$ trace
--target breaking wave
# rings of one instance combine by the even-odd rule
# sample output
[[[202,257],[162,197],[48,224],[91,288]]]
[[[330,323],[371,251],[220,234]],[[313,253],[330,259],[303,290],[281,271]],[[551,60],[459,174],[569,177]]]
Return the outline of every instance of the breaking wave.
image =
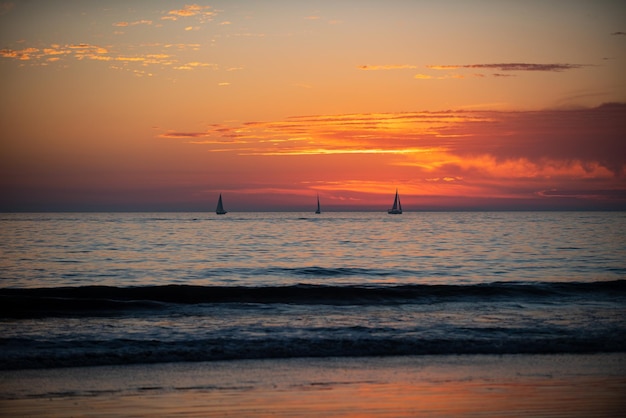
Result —
[[[491,300],[497,299],[524,300],[530,298],[589,298],[596,294],[606,297],[622,297],[626,295],[626,280],[589,283],[537,282],[498,282],[482,284],[454,285],[368,285],[364,286],[346,285],[315,285],[303,284],[288,286],[207,286],[173,285],[128,287],[94,286],[43,288],[0,289],[0,314],[4,317],[43,316],[75,313],[82,315],[104,311],[117,311],[161,309],[170,304],[218,304],[222,303],[291,304],[314,305],[318,304],[341,305],[432,303],[455,301],[471,302],[487,298]]]

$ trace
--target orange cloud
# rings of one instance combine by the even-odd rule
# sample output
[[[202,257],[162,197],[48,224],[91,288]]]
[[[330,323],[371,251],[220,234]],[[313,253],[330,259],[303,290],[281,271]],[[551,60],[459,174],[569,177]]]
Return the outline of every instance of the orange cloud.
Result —
[[[25,49],[18,50],[4,49],[0,50],[0,56],[7,58],[12,58],[24,61],[27,61],[33,59],[33,57],[39,56],[38,51],[39,53],[39,48],[23,48]]]
[[[65,56],[74,58],[79,61],[86,60],[109,62],[115,61],[144,66],[161,66],[160,70],[166,67],[177,70],[192,70],[206,68],[218,70],[218,64],[195,61],[181,63],[174,54],[162,52],[174,48],[181,51],[190,49],[195,50],[199,49],[199,44],[157,44],[142,46],[144,50],[157,48],[157,52],[147,52],[135,55],[125,54],[120,51],[113,51],[101,46],[84,43],[63,45],[53,44],[42,49],[31,47],[17,50],[9,49],[0,49],[0,57],[24,61],[29,61],[29,65],[44,65],[55,62],[60,62]],[[120,67],[111,66],[110,68],[119,69]],[[134,71],[144,72],[135,68]]]
[[[513,112],[476,111],[422,112],[386,114],[363,114],[300,116],[272,122],[249,122],[234,126],[214,125],[204,132],[168,133],[163,137],[203,137],[221,141],[227,138],[247,139],[257,146],[243,151],[234,146],[231,152],[264,155],[389,154],[419,157],[417,163],[433,167],[434,161],[423,162],[423,154],[438,153],[438,165],[468,161],[476,156],[489,156],[488,165],[506,166],[510,161],[528,161],[536,170],[550,167],[575,165],[591,172],[594,164],[618,175],[624,171],[625,157],[621,119],[624,115],[626,106],[615,104],[592,109],[573,111]],[[605,126],[601,129],[589,121],[594,119]],[[403,164],[414,164],[414,160],[407,160]],[[476,165],[486,165],[484,161],[478,161]],[[518,166],[516,172],[526,172]],[[551,165],[545,161],[560,162]]]
[[[579,191],[590,199],[593,194],[621,200],[626,192],[622,179],[626,169],[626,144],[623,140],[626,129],[626,104],[608,104],[597,108],[562,111],[510,112],[488,110],[299,116],[277,121],[216,124],[201,132],[169,132],[162,134],[161,138],[178,138],[196,146],[204,146],[209,151],[256,158],[343,158],[345,171],[338,169],[333,172],[334,180],[316,183],[313,187],[318,190],[366,193],[378,193],[389,188],[389,175],[401,176],[402,180],[394,180],[394,184],[401,186],[405,195],[498,198],[555,198]],[[366,168],[370,157],[376,164],[376,169],[359,168],[357,163]]]
[[[218,65],[213,63],[191,62],[189,62],[179,66],[173,67],[176,70],[193,70],[199,68],[210,68],[216,70],[218,69]]]
[[[190,17],[194,16],[209,17],[213,17],[216,13],[211,10],[211,6],[202,6],[195,4],[190,5],[186,5],[181,9],[171,10],[167,12],[169,18],[175,20],[179,17]]]
[[[139,21],[128,22],[124,21],[118,22],[113,24],[113,26],[118,27],[124,27],[140,25],[151,25],[154,23],[150,20],[137,20]]]

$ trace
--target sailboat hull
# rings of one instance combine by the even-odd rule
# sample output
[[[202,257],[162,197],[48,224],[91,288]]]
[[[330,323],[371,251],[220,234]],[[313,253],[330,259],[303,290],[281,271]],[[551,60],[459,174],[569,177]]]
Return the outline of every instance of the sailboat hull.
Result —
[[[388,214],[402,214],[402,210],[394,209],[389,209],[388,212]]]

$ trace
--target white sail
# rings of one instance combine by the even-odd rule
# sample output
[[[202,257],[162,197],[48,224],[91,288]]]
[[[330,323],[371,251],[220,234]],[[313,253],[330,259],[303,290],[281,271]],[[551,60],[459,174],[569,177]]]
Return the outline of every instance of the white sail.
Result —
[[[224,209],[222,201],[222,197],[220,193],[216,210],[216,214],[220,215],[228,213]]]

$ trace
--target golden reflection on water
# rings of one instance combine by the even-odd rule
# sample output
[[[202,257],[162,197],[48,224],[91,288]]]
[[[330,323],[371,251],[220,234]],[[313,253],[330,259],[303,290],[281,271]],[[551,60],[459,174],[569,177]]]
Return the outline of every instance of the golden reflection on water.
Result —
[[[591,378],[556,379],[547,376],[510,380],[479,380],[428,382],[347,382],[312,383],[308,385],[282,386],[270,385],[264,388],[200,389],[165,391],[146,389],[140,394],[118,396],[114,394],[94,397],[69,397],[46,399],[23,399],[2,402],[4,411],[19,416],[43,417],[58,416],[154,416],[219,417],[226,416],[249,417],[269,416],[276,417],[404,417],[426,416],[431,417],[520,417],[524,416],[543,417],[607,417],[622,416],[626,409],[626,402],[623,398],[626,388],[626,377]]]

